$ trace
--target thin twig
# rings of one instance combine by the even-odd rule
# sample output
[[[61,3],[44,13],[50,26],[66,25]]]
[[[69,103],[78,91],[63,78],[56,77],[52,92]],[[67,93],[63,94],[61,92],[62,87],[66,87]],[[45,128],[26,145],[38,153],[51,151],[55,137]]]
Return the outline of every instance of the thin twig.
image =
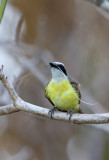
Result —
[[[8,80],[4,74],[3,71],[3,65],[0,70],[0,79],[8,91],[13,101],[13,104],[12,104],[5,106],[0,107],[0,115],[3,115],[12,113],[16,112],[21,111],[27,112],[35,115],[51,119],[51,116],[48,114],[49,110],[49,109],[34,105],[24,101],[20,98],[14,89],[12,85]],[[109,123],[109,113],[105,113],[101,114],[74,114],[71,119],[70,122],[74,124],[98,124]],[[61,112],[55,112],[52,118],[53,119],[63,121],[68,121],[69,123],[69,115],[65,113]]]

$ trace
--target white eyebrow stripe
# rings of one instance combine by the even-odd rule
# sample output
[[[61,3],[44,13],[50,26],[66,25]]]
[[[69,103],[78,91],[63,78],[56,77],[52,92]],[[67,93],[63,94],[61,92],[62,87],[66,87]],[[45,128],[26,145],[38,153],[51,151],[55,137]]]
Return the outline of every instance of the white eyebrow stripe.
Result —
[[[64,67],[64,64],[60,62],[52,62],[58,65],[63,65]]]

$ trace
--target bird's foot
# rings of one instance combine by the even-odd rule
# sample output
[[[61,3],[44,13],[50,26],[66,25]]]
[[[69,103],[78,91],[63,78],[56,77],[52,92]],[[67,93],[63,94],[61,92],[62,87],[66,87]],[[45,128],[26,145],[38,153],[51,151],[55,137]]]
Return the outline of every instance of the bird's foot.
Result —
[[[70,121],[72,116],[74,112],[74,108],[72,111],[68,111],[67,114],[69,114],[69,121]]]
[[[58,110],[57,109],[56,107],[52,107],[54,108],[50,109],[48,113],[51,117],[52,119],[53,117],[54,111]]]

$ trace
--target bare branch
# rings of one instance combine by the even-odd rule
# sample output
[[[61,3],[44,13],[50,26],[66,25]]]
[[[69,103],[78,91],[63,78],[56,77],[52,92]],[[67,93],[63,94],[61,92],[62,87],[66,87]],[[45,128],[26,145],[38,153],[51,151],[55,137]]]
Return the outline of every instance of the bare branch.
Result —
[[[24,101],[20,98],[14,89],[11,83],[9,83],[8,79],[6,77],[3,73],[3,65],[0,70],[0,79],[8,91],[13,101],[13,104],[12,104],[5,106],[0,107],[0,115],[3,115],[12,113],[16,112],[21,111],[27,112],[35,115],[51,119],[50,115],[48,114],[49,110],[49,109],[34,105]],[[109,113],[105,113],[101,114],[74,114],[71,119],[70,122],[74,124],[98,124],[109,123]],[[63,121],[68,121],[69,123],[69,115],[65,113],[61,112],[55,112],[53,116],[53,119]]]
[[[4,115],[9,114],[20,111],[18,108],[17,108],[12,104],[4,106],[2,106],[0,108],[0,115]]]

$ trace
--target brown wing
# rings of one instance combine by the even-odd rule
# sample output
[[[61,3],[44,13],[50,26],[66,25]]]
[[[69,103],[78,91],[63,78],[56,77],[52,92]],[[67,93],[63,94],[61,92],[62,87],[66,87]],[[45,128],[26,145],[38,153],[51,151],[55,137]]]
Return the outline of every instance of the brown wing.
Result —
[[[71,81],[70,79],[70,82],[72,86],[73,87],[74,87],[79,96],[79,105],[80,103],[81,97],[81,93],[78,87],[79,84],[75,81]],[[79,113],[84,114],[84,113],[79,106],[78,114]]]
[[[84,113],[79,106],[78,114],[79,113],[84,114]]]
[[[71,83],[72,87],[74,87],[79,96],[79,105],[80,103],[81,95],[80,91],[78,87],[79,84],[75,81],[71,81],[69,78],[70,82],[70,85]]]

